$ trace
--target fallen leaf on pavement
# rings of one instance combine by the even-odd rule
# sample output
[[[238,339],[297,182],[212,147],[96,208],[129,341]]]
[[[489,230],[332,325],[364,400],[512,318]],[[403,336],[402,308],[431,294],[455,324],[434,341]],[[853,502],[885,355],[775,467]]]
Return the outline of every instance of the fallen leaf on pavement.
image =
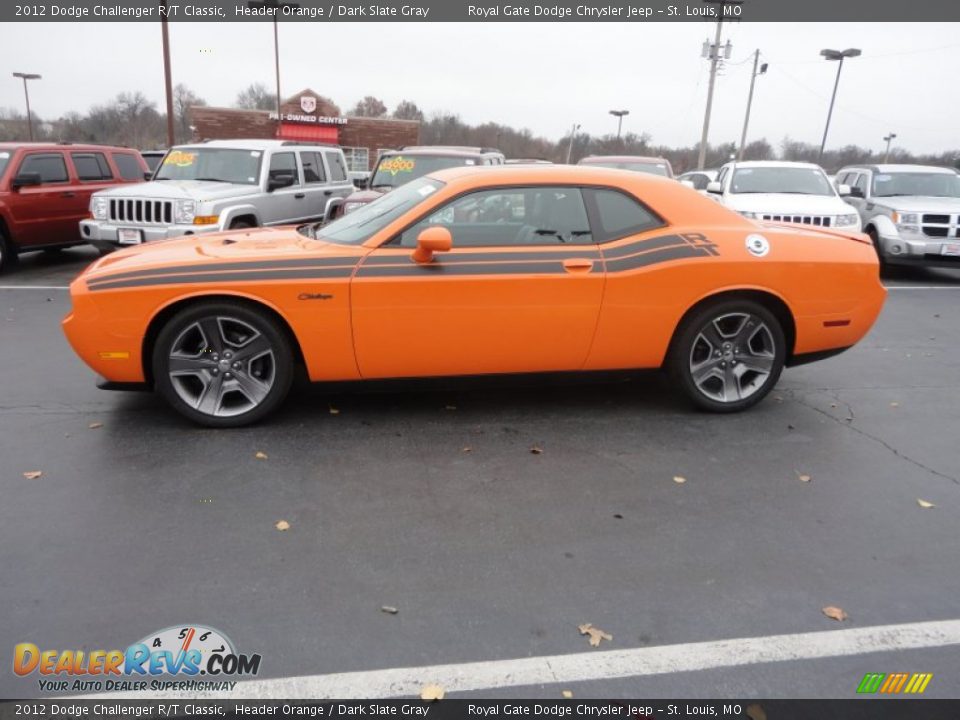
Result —
[[[543,453],[543,449],[538,446],[534,446],[530,448],[530,453],[533,454],[538,455]]]
[[[257,459],[262,459],[260,460],[268,459],[268,455],[262,451],[258,451],[255,455],[256,460]]]
[[[848,619],[848,614],[841,608],[834,606],[827,606],[822,609],[822,613],[827,617],[834,620],[841,621]]]
[[[28,471],[23,473],[23,476],[27,479],[32,480],[40,478],[43,474],[42,471]]]
[[[472,447],[468,446],[466,446],[462,448],[462,452],[467,453],[473,452],[472,451]]]
[[[329,406],[329,413],[332,415],[336,415],[340,414],[340,410],[337,408],[333,406]]]
[[[581,635],[589,635],[589,644],[594,647],[598,647],[602,640],[613,641],[613,636],[595,627],[590,623],[587,623],[578,626],[578,629]]]
[[[291,527],[289,522],[284,520],[280,520],[275,525],[276,529],[280,531],[286,531]]]
[[[890,403],[890,406],[895,408],[899,406],[899,403],[895,401]]]
[[[803,482],[807,483],[811,481],[811,476],[806,474],[802,474],[798,472],[796,472],[798,479],[802,482]]]
[[[752,720],[767,720],[767,715],[761,706],[757,704],[747,706],[745,710],[746,716]]]
[[[394,615],[399,613],[398,608],[391,606],[386,605],[381,607],[381,611],[385,613]]]
[[[443,688],[438,685],[432,684],[423,687],[420,696],[423,701],[433,701],[442,700],[445,694]]]
[[[444,410],[453,411],[457,410],[457,406],[453,405],[446,405]]]
[[[917,498],[917,503],[921,508],[928,509],[936,507],[935,504],[925,500]]]
[[[673,481],[678,484],[683,484],[686,482],[686,478],[682,476],[673,476]]]
[[[561,694],[564,698],[569,699],[573,697],[573,692],[568,690],[563,690]]]
[[[88,426],[89,429],[98,429],[103,427],[103,423],[101,422],[91,422]]]

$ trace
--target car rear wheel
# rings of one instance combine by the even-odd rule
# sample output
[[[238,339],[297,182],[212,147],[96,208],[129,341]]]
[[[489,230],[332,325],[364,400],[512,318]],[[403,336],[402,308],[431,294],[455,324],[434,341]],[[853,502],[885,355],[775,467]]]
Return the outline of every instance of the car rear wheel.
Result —
[[[13,264],[15,264],[18,258],[17,253],[2,231],[0,231],[0,272],[10,269]]]
[[[776,384],[782,371],[786,356],[786,342],[782,327],[776,316],[759,303],[749,300],[731,300],[717,302],[700,309],[684,321],[673,347],[669,361],[670,369],[686,394],[699,408],[715,412],[735,412],[748,408],[762,400]]]
[[[176,315],[160,330],[153,352],[152,365],[156,389],[179,413],[200,424],[212,427],[236,427],[256,422],[275,410],[287,396],[294,373],[292,348],[284,331],[269,314],[256,308],[234,302],[211,302],[187,308]]]

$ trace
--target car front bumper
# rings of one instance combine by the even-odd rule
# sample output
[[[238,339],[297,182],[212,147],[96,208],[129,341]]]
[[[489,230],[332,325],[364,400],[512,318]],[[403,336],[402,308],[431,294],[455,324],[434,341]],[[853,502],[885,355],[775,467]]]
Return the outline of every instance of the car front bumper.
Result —
[[[119,230],[124,229],[138,230],[142,243],[202,233],[216,232],[220,230],[219,224],[198,225],[147,226],[89,219],[80,221],[80,236],[86,241],[96,246],[109,248],[130,246],[140,243],[121,243],[119,239]]]
[[[960,266],[960,255],[944,254],[944,246],[960,247],[960,238],[928,238],[923,236],[907,238],[899,236],[887,236],[881,235],[879,239],[880,249],[884,261],[891,264],[918,265],[940,265],[950,267]]]

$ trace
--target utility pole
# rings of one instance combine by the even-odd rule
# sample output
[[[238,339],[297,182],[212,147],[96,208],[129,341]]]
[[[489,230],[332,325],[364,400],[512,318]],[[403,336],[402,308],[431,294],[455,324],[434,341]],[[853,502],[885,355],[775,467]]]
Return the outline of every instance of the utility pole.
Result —
[[[726,5],[741,5],[744,0],[703,0],[709,4],[717,4],[717,24],[714,45],[705,44],[705,49],[709,49],[709,56],[711,60],[711,65],[707,101],[704,118],[699,152],[697,169],[703,169],[705,165],[711,112],[720,50],[723,17]],[[729,58],[731,50],[729,42],[726,48],[726,57]]]
[[[29,141],[33,142],[34,137],[32,123],[32,118],[29,99],[28,84],[28,80],[42,79],[41,74],[14,72],[13,76],[23,80],[26,108],[28,127],[28,133]]]
[[[167,139],[168,147],[175,145],[173,106],[172,79],[169,42],[168,24],[166,11],[161,18],[163,56],[165,85],[167,123]],[[167,5],[167,0],[164,0],[163,4],[165,10]]]
[[[891,143],[892,140],[897,137],[897,134],[892,132],[883,138],[883,140],[886,141],[886,149],[884,159],[885,164],[889,162],[889,158]]]
[[[566,164],[570,164],[571,160],[572,152],[576,131],[580,128],[580,124],[574,124],[572,128],[570,141],[566,157]]]
[[[759,49],[757,49],[754,54],[753,72],[752,73],[748,100],[739,149],[737,158],[738,162],[743,160],[744,151],[746,143],[746,139],[751,109],[756,77],[766,73],[768,66],[767,62],[763,64],[758,71],[759,53]]]

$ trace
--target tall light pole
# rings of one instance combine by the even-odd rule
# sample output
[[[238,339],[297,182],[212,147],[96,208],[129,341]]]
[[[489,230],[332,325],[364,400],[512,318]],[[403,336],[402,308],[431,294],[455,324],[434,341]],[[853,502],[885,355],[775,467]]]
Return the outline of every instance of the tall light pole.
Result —
[[[704,118],[699,152],[697,169],[703,169],[705,164],[714,89],[719,58],[723,16],[727,5],[741,5],[744,0],[703,0],[705,3],[717,5],[717,23],[715,40],[712,46],[708,42],[704,42],[704,51],[708,50],[711,61],[711,66],[707,100]],[[731,47],[728,41],[725,51],[725,55],[728,60],[731,52]]]
[[[820,55],[829,61],[839,61],[835,82],[822,141],[818,156],[818,165],[822,159],[833,110],[844,59],[848,57],[855,57],[860,56],[862,51],[856,48],[849,48],[842,51],[827,49],[821,50]]]
[[[888,163],[889,159],[890,149],[891,145],[891,141],[897,137],[897,134],[891,132],[882,139],[886,142],[886,147],[884,159],[884,164]]]
[[[29,141],[33,142],[34,138],[33,134],[31,110],[29,100],[29,95],[27,81],[30,80],[42,79],[40,74],[14,72],[13,76],[22,79],[24,88],[28,127],[28,133]]]
[[[622,120],[624,116],[629,114],[630,110],[610,110],[608,113],[618,118],[618,123],[617,140],[619,141],[621,137],[622,124]]]
[[[566,164],[570,164],[571,160],[572,152],[576,131],[580,128],[580,124],[574,124],[572,127],[571,136],[566,157]]]
[[[744,152],[749,121],[756,78],[760,75],[765,74],[769,65],[765,63],[759,66],[759,71],[758,73],[759,49],[754,52],[754,60],[748,99],[737,160],[742,162]]]
[[[173,108],[172,73],[171,68],[167,14],[165,11],[161,18],[162,40],[166,105],[167,125],[167,139],[168,147],[175,145],[175,140]],[[168,1],[164,0],[163,4],[165,9]]]
[[[251,8],[272,8],[274,36],[275,62],[276,96],[277,137],[280,136],[282,125],[279,53],[278,17],[283,7],[296,8],[300,7],[300,4],[295,2],[285,2],[282,0],[248,0],[247,6]]]

